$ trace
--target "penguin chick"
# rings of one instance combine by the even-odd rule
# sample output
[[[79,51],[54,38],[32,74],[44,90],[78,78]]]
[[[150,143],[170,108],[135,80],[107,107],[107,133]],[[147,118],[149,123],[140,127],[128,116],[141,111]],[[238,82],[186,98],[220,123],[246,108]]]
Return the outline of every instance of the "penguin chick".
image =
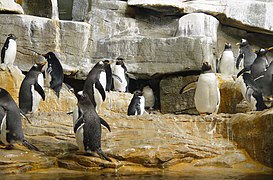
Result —
[[[218,63],[217,64],[217,72],[218,72],[224,75],[233,75],[234,73],[234,69],[235,65],[233,52],[232,51],[232,47],[230,43],[225,43],[225,45],[224,50],[220,59]]]
[[[22,111],[24,114],[31,113],[35,113],[38,109],[39,104],[41,99],[45,100],[44,85],[44,79],[43,75],[41,71],[44,64],[34,64],[30,70],[25,77],[21,84],[21,86],[19,92],[19,107]]]
[[[9,34],[5,42],[3,48],[2,46],[1,55],[1,63],[8,64],[6,65],[10,64],[13,65],[14,62],[16,57],[17,47],[16,39],[17,39],[15,35],[13,34]]]
[[[155,102],[155,98],[153,90],[148,84],[147,86],[143,87],[143,90],[142,90],[145,101],[145,109],[152,109],[154,106]]]
[[[81,92],[77,94],[78,104],[79,108],[82,110],[82,114],[79,118],[75,123],[74,130],[76,138],[76,141],[78,145],[80,151],[85,153],[87,154],[91,154],[95,152],[100,156],[106,160],[111,162],[111,159],[105,155],[101,148],[101,123],[102,121],[106,123],[109,126],[106,121],[105,121],[101,118],[100,118],[95,110],[94,106],[88,97],[88,96],[85,92]]]
[[[59,60],[53,52],[48,52],[48,53],[43,55],[46,59],[47,60],[47,64],[45,66],[46,70],[45,73],[46,85],[50,87],[50,88],[54,90],[58,98],[59,98],[62,85],[64,79],[64,75],[62,66]]]
[[[39,149],[24,139],[24,135],[23,132],[21,119],[20,110],[11,96],[5,89],[1,88],[0,89],[0,114],[1,120],[0,118],[1,126],[1,132],[0,137],[1,135],[1,141],[9,148],[13,147],[13,144],[17,143],[21,143],[29,149],[39,151]]]
[[[145,100],[143,94],[140,90],[136,90],[134,94],[128,107],[127,115],[143,115],[143,114],[145,110]]]

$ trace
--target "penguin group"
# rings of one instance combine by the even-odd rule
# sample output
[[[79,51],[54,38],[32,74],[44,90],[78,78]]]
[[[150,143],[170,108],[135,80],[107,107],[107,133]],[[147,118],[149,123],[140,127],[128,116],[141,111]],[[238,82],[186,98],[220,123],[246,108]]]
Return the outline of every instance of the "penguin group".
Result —
[[[239,52],[236,59],[233,53],[231,43],[225,43],[223,52],[219,60],[216,60],[216,72],[223,75],[234,76],[237,68],[238,73],[237,74],[236,82],[240,84],[241,91],[244,98],[247,102],[251,110],[261,111],[268,108],[273,105],[266,105],[267,100],[272,101],[273,89],[273,82],[272,78],[273,74],[273,61],[270,62],[267,56],[268,52],[273,49],[273,47],[267,48],[261,48],[257,51],[253,51],[249,43],[246,39],[241,39],[239,43],[235,44],[239,47]],[[198,81],[189,84],[185,86],[180,89],[180,94],[188,91],[192,89],[196,89],[194,97],[195,106],[197,110],[200,114],[206,114],[217,113],[219,107],[220,101],[220,93],[218,85],[218,81],[215,75],[212,71],[211,65],[207,62],[204,62],[201,68],[201,73],[199,76]]]

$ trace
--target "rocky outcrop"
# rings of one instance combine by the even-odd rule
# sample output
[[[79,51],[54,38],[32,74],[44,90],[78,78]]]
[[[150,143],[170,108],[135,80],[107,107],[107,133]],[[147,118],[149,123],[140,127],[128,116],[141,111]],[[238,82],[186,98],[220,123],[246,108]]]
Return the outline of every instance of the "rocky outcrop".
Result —
[[[225,126],[223,131],[225,136],[226,137],[238,143],[238,147],[245,149],[250,155],[254,159],[268,166],[273,167],[273,147],[272,143],[273,139],[273,122],[272,118],[273,114],[273,110],[271,109],[262,112],[243,114],[237,114],[230,119],[231,120],[226,121]]]
[[[23,8],[18,4],[13,1],[9,0],[0,0],[0,13],[7,13],[20,14],[24,14]]]
[[[179,15],[183,13],[187,13],[188,14],[196,12],[201,12],[212,15],[218,18],[222,24],[231,26],[236,27],[240,29],[247,29],[256,32],[266,33],[271,34],[273,25],[270,16],[273,10],[272,3],[266,0],[258,1],[260,0],[248,0],[239,2],[235,0],[226,0],[222,1],[216,0],[208,1],[204,0],[186,1],[188,0],[180,1],[174,1],[170,2],[167,0],[155,1],[157,0],[128,0],[128,5],[133,6],[148,8],[159,12],[168,14],[170,9],[174,9],[175,14]]]

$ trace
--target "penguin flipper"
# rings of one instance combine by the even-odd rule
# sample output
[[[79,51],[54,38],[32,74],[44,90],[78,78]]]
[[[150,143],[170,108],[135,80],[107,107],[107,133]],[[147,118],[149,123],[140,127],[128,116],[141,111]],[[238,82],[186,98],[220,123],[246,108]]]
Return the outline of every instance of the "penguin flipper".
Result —
[[[20,115],[24,118],[30,123],[28,124],[33,124],[31,122],[21,109],[20,110]]]
[[[100,121],[102,125],[106,127],[109,131],[110,133],[111,131],[111,129],[109,125],[104,119],[100,118]]]
[[[197,83],[196,85],[196,81],[195,81],[191,83],[186,85],[180,89],[180,90],[179,94],[183,94],[193,89],[196,89]]]
[[[239,69],[239,66],[241,61],[243,57],[243,53],[242,55],[241,52],[237,58],[236,63],[236,68]]]
[[[99,155],[105,159],[106,160],[110,162],[112,162],[112,160],[104,154],[104,152],[100,149],[102,148],[98,148],[97,152],[98,154]]]
[[[219,73],[220,73],[220,68],[219,68],[221,60],[222,57],[219,58],[221,59],[216,59],[216,72]]]
[[[249,102],[251,102],[251,97],[254,92],[254,90],[252,88],[248,87],[247,88],[247,89],[245,93],[246,100]]]
[[[96,90],[97,88],[102,97],[103,101],[105,101],[106,97],[106,95],[104,89],[99,81],[98,80],[95,84]]]
[[[249,71],[251,67],[252,66],[249,66],[244,68],[237,74],[237,78],[241,75],[247,71]]]
[[[74,129],[74,133],[76,133],[77,129],[84,123],[84,119],[83,116],[82,116],[78,118],[75,123]]]
[[[122,79],[117,75],[116,74],[112,74],[112,77],[116,79],[121,83],[122,83]]]
[[[217,114],[219,109],[220,103],[220,99],[221,95],[220,97],[220,91],[218,87],[217,88],[217,101],[218,99],[215,111],[216,115]]]
[[[40,151],[38,148],[26,140],[24,139],[22,143],[22,144],[30,150]]]
[[[42,87],[39,85],[37,81],[36,81],[34,85],[34,89],[39,93],[43,100],[45,100],[45,93]]]

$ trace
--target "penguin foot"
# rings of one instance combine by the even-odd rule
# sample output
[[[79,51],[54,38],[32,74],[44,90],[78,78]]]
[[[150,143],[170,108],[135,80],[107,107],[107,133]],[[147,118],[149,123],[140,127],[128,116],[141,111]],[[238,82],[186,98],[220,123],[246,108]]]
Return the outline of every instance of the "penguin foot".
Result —
[[[100,147],[97,151],[97,152],[101,157],[110,162],[112,162],[112,161],[109,157],[105,155],[103,151],[102,151]]]
[[[14,148],[14,145],[10,144],[6,146],[5,149],[10,150]]]
[[[23,140],[22,144],[30,150],[40,151],[37,147],[33,145],[29,142],[27,140]]]

